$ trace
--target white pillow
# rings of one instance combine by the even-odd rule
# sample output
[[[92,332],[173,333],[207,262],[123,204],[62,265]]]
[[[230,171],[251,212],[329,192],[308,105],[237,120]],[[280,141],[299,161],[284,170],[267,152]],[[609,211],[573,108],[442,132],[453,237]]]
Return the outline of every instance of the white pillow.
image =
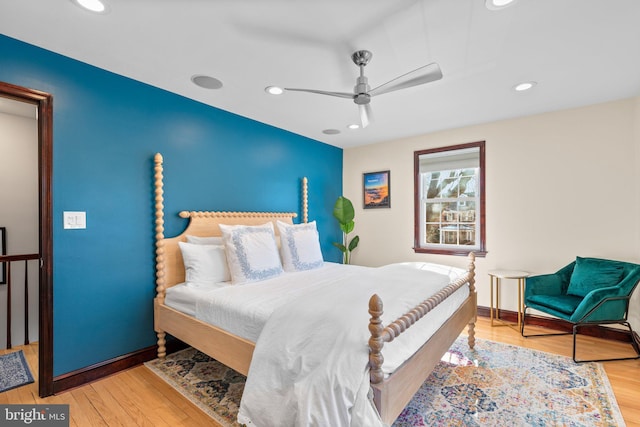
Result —
[[[285,271],[299,271],[308,270],[321,267],[323,264],[323,257],[321,251],[318,234],[315,221],[308,223],[291,225],[278,220],[277,225],[280,234],[281,242],[281,251],[283,267]]]
[[[281,262],[276,243],[273,224],[271,222],[259,226],[229,225],[219,224],[222,232],[232,283],[237,284],[262,280],[280,275],[283,271]]]
[[[188,243],[204,245],[218,245],[223,246],[223,239],[221,236],[203,237],[189,235],[185,235]]]
[[[179,242],[185,268],[185,283],[197,286],[204,284],[212,284],[231,280],[229,269],[227,263],[224,247],[220,245],[211,245],[195,244],[184,242]]]

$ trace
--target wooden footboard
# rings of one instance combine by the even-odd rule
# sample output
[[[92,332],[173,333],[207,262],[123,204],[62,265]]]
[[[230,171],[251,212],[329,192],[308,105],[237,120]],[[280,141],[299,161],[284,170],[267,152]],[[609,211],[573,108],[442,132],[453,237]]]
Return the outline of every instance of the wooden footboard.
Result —
[[[385,327],[382,325],[381,316],[383,312],[382,300],[376,295],[372,296],[369,303],[369,311],[371,318],[369,325],[371,336],[369,341],[370,353],[369,361],[371,385],[374,393],[374,402],[383,421],[391,425],[420,387],[443,356],[449,349],[466,325],[469,326],[468,344],[472,349],[475,344],[475,325],[477,313],[477,297],[475,289],[475,257],[472,252],[469,256],[470,264],[466,274]],[[457,310],[412,357],[407,360],[391,375],[385,379],[382,367],[384,359],[382,353],[384,344],[392,341],[462,286],[469,285],[469,295]]]

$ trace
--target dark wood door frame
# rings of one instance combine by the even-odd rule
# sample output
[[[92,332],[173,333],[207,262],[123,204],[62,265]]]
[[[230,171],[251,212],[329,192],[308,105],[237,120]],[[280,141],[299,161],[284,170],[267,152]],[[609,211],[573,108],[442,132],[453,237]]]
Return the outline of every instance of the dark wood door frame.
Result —
[[[52,239],[52,159],[53,137],[53,98],[51,94],[6,83],[0,82],[0,97],[8,98],[33,104],[37,107],[38,150],[39,214],[39,243],[40,265],[39,308],[39,337],[38,388],[40,397],[45,397],[53,394],[53,295],[52,269],[53,250]]]

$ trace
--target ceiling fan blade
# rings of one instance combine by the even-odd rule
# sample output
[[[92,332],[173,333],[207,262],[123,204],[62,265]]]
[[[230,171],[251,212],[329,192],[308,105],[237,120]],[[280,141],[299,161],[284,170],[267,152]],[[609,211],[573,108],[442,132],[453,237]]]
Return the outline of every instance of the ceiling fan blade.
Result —
[[[291,91],[306,92],[325,95],[334,96],[344,98],[353,99],[356,95],[352,93],[339,92],[335,92],[318,90],[308,89],[288,88],[284,88],[284,90]]]
[[[370,96],[378,95],[394,91],[419,85],[427,83],[441,79],[443,75],[439,66],[437,63],[432,63],[414,70],[398,77],[373,89],[369,93]]]
[[[364,128],[368,126],[373,119],[373,113],[370,104],[360,104],[359,106],[359,110],[361,122],[361,127]]]

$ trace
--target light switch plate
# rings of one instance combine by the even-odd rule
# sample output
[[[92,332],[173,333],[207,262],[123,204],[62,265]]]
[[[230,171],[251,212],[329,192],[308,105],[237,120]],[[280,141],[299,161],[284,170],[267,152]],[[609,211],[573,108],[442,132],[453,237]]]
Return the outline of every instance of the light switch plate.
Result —
[[[65,211],[63,213],[64,229],[86,229],[86,212],[72,211]]]

